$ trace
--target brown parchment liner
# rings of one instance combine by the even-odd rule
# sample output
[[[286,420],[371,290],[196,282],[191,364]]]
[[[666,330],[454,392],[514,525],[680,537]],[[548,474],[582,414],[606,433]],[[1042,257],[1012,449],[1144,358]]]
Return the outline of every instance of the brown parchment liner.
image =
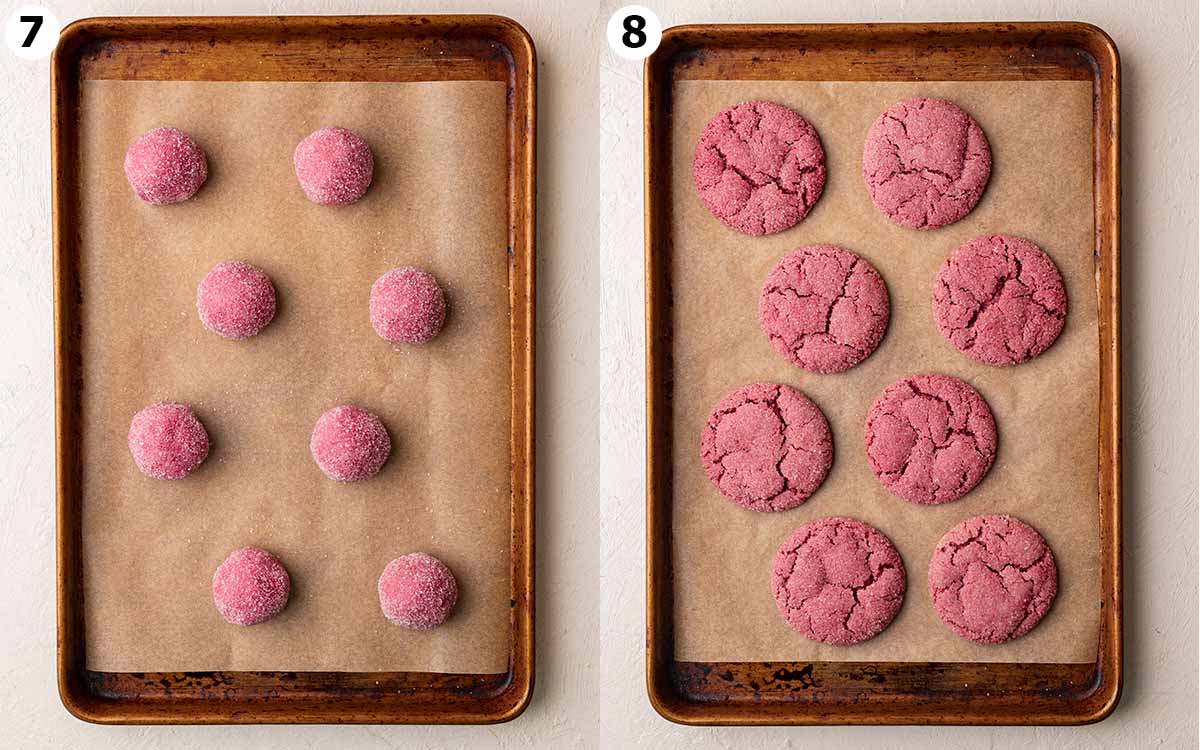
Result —
[[[83,565],[88,668],[106,671],[276,670],[502,673],[507,669],[510,608],[509,352],[505,85],[501,82],[366,83],[172,82],[86,81],[81,102]],[[320,207],[306,201],[293,175],[292,154],[297,142],[317,128],[335,124],[357,131],[370,143],[375,156],[375,180],[363,201],[348,207]],[[123,175],[123,152],[138,134],[163,124],[190,132],[207,152],[211,177],[193,200],[158,208],[136,200]],[[201,468],[180,482],[155,481],[138,473],[125,444],[131,416],[156,399],[192,404],[211,435],[213,450]],[[195,285],[215,263],[231,258],[254,263],[272,276],[279,302],[275,320],[256,338],[230,342],[204,329],[195,310]],[[420,549],[445,560],[460,582],[460,600],[449,622],[434,631],[412,632],[386,622],[378,607],[376,580],[389,559]],[[375,335],[368,318],[368,291],[379,274],[403,264],[424,267],[440,279],[447,295],[449,315],[441,335],[425,346],[394,346]],[[292,600],[278,619],[246,629],[224,623],[211,602],[211,575],[230,550],[243,545],[265,546],[279,556],[292,576]],[[313,424],[324,409],[349,402],[381,415],[393,440],[393,454],[379,475],[364,482],[340,485],[324,477],[307,449]]]
[[[887,82],[705,81],[676,81],[673,92],[671,293],[672,297],[675,656],[684,661],[907,661],[1090,662],[1095,659],[1100,615],[1098,540],[1098,331],[1095,283],[1091,82]],[[824,193],[804,222],[782,233],[757,238],[728,230],[703,208],[691,173],[695,146],[705,122],[727,105],[761,98],[792,106],[816,127],[826,153],[828,174]],[[996,232],[1026,237],[1047,251],[1063,274],[1068,296],[1067,324],[1057,342],[1039,358],[1016,367],[998,368],[971,361],[938,334],[931,314],[932,283],[943,260],[967,239]],[[906,375],[932,372],[958,376],[978,388],[995,413],[999,433],[996,461],[982,483],[962,499],[938,506],[914,506],[890,494],[875,478],[866,459],[862,432],[868,408],[887,385]],[[818,645],[790,629],[777,611],[771,591],[772,563],[777,550],[795,528],[818,517],[846,515],[876,526],[894,541],[907,568],[908,588],[903,607],[891,626],[873,640],[850,647]],[[705,476],[699,457],[700,430],[712,408],[727,391],[758,380],[801,387],[828,416],[834,436],[834,465],[824,485],[801,507],[780,513],[751,513],[725,500]],[[990,182],[977,208],[957,224],[926,232],[897,227],[873,207],[861,176],[862,149],[869,126],[888,105],[917,95],[951,98],[977,119],[990,140],[994,162]],[[966,517],[991,513],[1013,514],[1040,530],[1053,550],[1059,570],[1059,594],[1046,618],[1026,636],[1003,645],[984,646],[961,639],[939,621],[926,588],[928,564],[940,536]],[[793,366],[775,352],[756,321],[760,286],[779,259],[795,247],[818,243],[839,244],[867,258],[885,279],[891,299],[891,322],[879,349],[863,363],[841,374],[816,375]]]

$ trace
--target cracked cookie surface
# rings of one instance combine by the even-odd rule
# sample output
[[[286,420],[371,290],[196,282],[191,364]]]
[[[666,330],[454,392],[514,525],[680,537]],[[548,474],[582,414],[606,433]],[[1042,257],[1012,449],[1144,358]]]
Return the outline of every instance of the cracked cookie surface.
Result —
[[[1060,273],[1048,255],[1032,242],[1012,236],[996,235],[976,238],[959,247],[943,264],[936,277],[933,293],[934,319],[941,334],[968,357],[987,364],[1002,366],[1019,364],[1037,356],[1050,347],[1062,331],[1066,314],[1067,298]]]
[[[917,375],[900,380],[885,389],[870,410],[866,421],[864,438],[869,464],[882,484],[894,494],[910,502],[921,504],[938,504],[958,499],[975,487],[991,467],[995,455],[997,438],[995,421],[988,404],[976,390],[962,380],[944,375]]]
[[[887,536],[867,524],[849,518],[831,517],[817,520],[798,528],[777,553],[773,571],[773,593],[780,613],[792,628],[812,640],[833,645],[849,645],[873,638],[889,625],[899,610],[906,590],[905,568],[897,550]]]
[[[727,499],[746,509],[765,512],[786,510],[804,503],[825,479],[832,462],[832,436],[826,417],[815,404],[797,389],[784,385],[759,383],[738,388],[724,397],[711,414],[703,430],[701,440],[701,459],[707,476]]]
[[[972,210],[981,197],[990,175],[992,159],[988,140],[977,122],[954,103],[940,99],[919,98],[893,104],[870,127],[864,148],[862,171],[871,199],[877,208],[899,225],[914,229],[932,229],[956,222]]]
[[[704,128],[694,155],[693,176],[702,201],[711,213],[731,229],[751,235],[771,234],[788,229],[805,218],[822,193],[826,176],[824,152],[816,131],[808,121],[794,111],[780,104],[764,101],[747,101],[721,111]]]
[[[883,279],[872,265],[855,253],[833,245],[815,245],[798,248],[780,261],[764,283],[759,302],[759,323],[777,352],[801,368],[814,373],[831,373],[846,370],[867,358],[878,346],[886,330],[890,314],[889,296]]]
[[[1057,571],[1053,554],[1041,535],[1028,525],[1010,516],[986,515],[967,519],[947,533],[938,544],[929,566],[928,585],[935,609],[940,619],[958,635],[978,643],[993,644],[1015,639],[1031,630],[1049,610],[1057,592]]]

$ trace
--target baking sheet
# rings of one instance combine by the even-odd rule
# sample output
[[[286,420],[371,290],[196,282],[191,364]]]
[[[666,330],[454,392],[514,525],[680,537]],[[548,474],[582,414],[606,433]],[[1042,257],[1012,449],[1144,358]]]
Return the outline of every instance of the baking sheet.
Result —
[[[1095,661],[1100,619],[1098,488],[1098,331],[1095,283],[1091,81],[1003,82],[842,82],[682,80],[673,88],[671,262],[673,389],[673,541],[675,658],[684,661],[922,661],[1088,663]],[[773,100],[794,108],[815,125],[827,155],[826,191],[803,223],[779,234],[756,238],[724,228],[702,205],[692,179],[692,157],[703,125],[721,109],[750,98]],[[1024,236],[1045,249],[1062,272],[1069,300],[1065,327],[1057,342],[1039,358],[1014,368],[996,368],[969,360],[939,335],[931,315],[932,280],[944,259],[965,240],[994,232]],[[862,443],[866,412],[882,390],[900,377],[921,372],[942,372],[971,382],[989,402],[998,423],[998,453],[989,475],[965,498],[938,506],[914,506],[888,493],[870,471]],[[848,515],[874,525],[894,540],[907,568],[908,590],[900,614],[880,636],[859,645],[842,647],[813,643],[789,628],[776,609],[771,590],[772,561],[793,529],[818,517]],[[975,117],[989,138],[995,164],[981,203],[964,219],[946,228],[922,232],[897,227],[872,206],[861,176],[861,151],[869,126],[891,103],[919,95],[953,99]],[[834,463],[825,484],[800,508],[774,514],[747,512],[724,499],[706,478],[698,456],[701,430],[713,406],[731,389],[759,380],[799,386],[828,416],[834,436]],[[961,639],[939,621],[931,605],[926,582],[929,561],[940,536],[966,517],[987,513],[1010,513],[1038,528],[1054,551],[1059,571],[1059,594],[1050,612],[1032,632],[1008,644],[985,646]],[[756,321],[762,281],[782,256],[801,245],[839,243],[869,260],[885,278],[891,299],[890,326],[877,352],[843,374],[816,375],[797,368],[775,353]]]
[[[81,93],[82,544],[88,669],[107,671],[205,671],[209,670],[506,672],[510,619],[510,378],[505,84],[501,82],[363,83],[174,82],[85,81]],[[121,171],[125,148],[139,133],[166,123],[192,133],[208,153],[211,177],[195,199],[174,206],[152,207],[135,199]],[[363,201],[346,208],[317,207],[304,198],[292,172],[292,150],[303,136],[330,123],[356,130],[371,144],[376,158],[374,183]],[[182,482],[157,482],[138,473],[124,443],[131,416],[156,399],[191,403],[207,427],[214,447],[206,463]],[[394,347],[375,335],[366,312],[369,289],[380,273],[400,265],[420,265],[438,276],[447,292],[448,322],[438,338],[423,347]],[[271,275],[279,297],[277,318],[258,337],[229,342],[203,329],[194,306],[196,284],[216,262],[241,258]],[[447,562],[461,586],[457,610],[442,628],[418,633],[389,624],[379,611],[375,582],[389,559],[421,549]],[[393,440],[393,453],[379,476],[347,486],[326,479],[308,455],[310,430],[323,410],[348,401],[380,414]],[[225,624],[211,602],[211,575],[230,550],[247,544],[277,553],[293,577],[292,601],[278,619],[246,629]]]

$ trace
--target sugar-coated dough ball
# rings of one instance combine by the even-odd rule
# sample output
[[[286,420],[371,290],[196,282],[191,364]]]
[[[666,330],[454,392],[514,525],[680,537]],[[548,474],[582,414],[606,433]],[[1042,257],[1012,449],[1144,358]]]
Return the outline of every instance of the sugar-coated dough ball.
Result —
[[[330,478],[340,482],[359,481],[373,476],[380,470],[390,454],[391,442],[385,426],[377,416],[355,406],[341,405],[326,411],[318,420],[311,435],[310,450],[314,459],[323,472]]]
[[[371,183],[373,175],[373,155],[367,143],[357,134],[341,127],[328,127],[315,131],[299,143],[294,152],[294,168],[301,187],[309,200],[320,205],[345,205],[354,203],[363,197]]]
[[[236,261],[228,261],[217,264],[198,285],[196,303],[200,318],[206,328],[226,338],[233,339],[243,339],[256,335],[273,319],[276,309],[275,290],[269,277],[261,270],[247,263]]]
[[[260,623],[272,618],[282,611],[287,604],[290,592],[290,578],[288,572],[276,557],[264,549],[253,547],[244,547],[233,551],[213,574],[212,591],[214,604],[224,619],[231,624],[246,626]]]
[[[410,629],[427,630],[441,625],[447,618],[457,602],[458,592],[456,580],[447,566],[439,560],[427,554],[418,552],[405,555],[390,562],[382,573],[378,583],[378,590],[381,609],[389,621]]]
[[[378,278],[372,287],[369,304],[371,323],[380,337],[395,343],[421,344],[429,341],[439,333],[445,321],[446,309],[444,293],[435,277],[424,271],[410,266],[389,271]]]
[[[209,439],[205,428],[189,406],[176,403],[156,403],[144,408],[133,417],[128,434],[128,446],[138,468],[146,475],[156,479],[173,480],[185,477],[203,462],[209,451]]]
[[[151,204],[170,204],[180,202],[192,197],[206,181],[208,174],[207,162],[204,152],[192,137],[176,128],[160,127],[152,130],[139,137],[127,150],[124,162],[124,168],[128,181],[139,198]]]

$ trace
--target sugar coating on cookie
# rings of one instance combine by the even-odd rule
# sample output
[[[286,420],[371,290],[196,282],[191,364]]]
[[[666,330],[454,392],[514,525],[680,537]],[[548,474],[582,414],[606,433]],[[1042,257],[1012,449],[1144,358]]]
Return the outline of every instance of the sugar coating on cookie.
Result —
[[[270,279],[262,270],[242,261],[225,261],[217,264],[204,278],[197,287],[196,304],[200,319],[207,329],[229,339],[244,339],[258,334],[274,317],[276,310],[276,296],[274,287]]]
[[[1017,519],[1007,515],[986,515],[970,518],[951,529],[939,542],[929,565],[928,584],[934,607],[940,619],[961,637],[983,644],[997,644],[1020,637],[1033,628],[1048,611],[1057,593],[1057,571],[1053,554],[1041,535],[1031,527]]]
[[[894,494],[910,502],[921,504],[938,504],[958,499],[975,487],[991,467],[996,451],[997,437],[995,421],[987,403],[975,389],[960,379],[942,375],[917,375],[900,380],[886,388],[871,408],[866,421],[864,438],[870,466],[883,485]]]
[[[326,127],[312,133],[298,144],[294,153],[294,169],[300,184],[307,198],[314,203],[328,206],[352,204],[362,198],[372,182],[374,161],[371,149],[361,137],[349,130],[338,127]]]
[[[212,583],[212,593],[214,604],[223,618],[231,624],[246,626],[257,624],[273,618],[282,611],[288,602],[290,591],[290,576],[278,559],[268,551],[255,547],[244,547],[233,551],[214,572]]]
[[[433,556],[419,552],[405,555],[389,562],[378,581],[378,593],[381,610],[387,619],[393,623],[410,629],[427,630],[438,626],[445,622],[457,602],[458,589],[455,577],[446,565]]]
[[[381,420],[374,414],[350,405],[339,405],[325,412],[318,420],[313,430],[310,441],[310,452],[320,469],[330,478],[340,482],[359,481],[373,476],[382,468],[391,452],[391,441],[387,431]]]
[[[805,502],[825,479],[832,462],[832,437],[828,422],[819,408],[799,390],[785,385],[758,383],[736,389],[721,400],[708,419],[701,436],[701,460],[708,478],[727,499],[746,509],[763,512],[788,510]]]
[[[898,552],[889,538],[870,525],[849,518],[831,517],[817,520],[798,528],[777,552],[773,570],[773,592],[779,612],[793,629],[814,641],[835,645],[849,645],[872,639],[890,624],[900,609],[906,589],[906,570]]]
[[[933,312],[938,331],[958,349],[977,361],[1000,366],[1019,364],[1037,356],[1049,348],[1062,331],[1066,315],[1067,299],[1061,275],[1050,257],[1032,242],[1012,236],[992,235],[973,239],[958,248],[943,264],[936,277],[933,292]]]
[[[205,428],[190,407],[182,404],[161,402],[145,407],[132,418],[127,438],[128,447],[138,468],[149,477],[165,480],[176,480],[185,477],[201,464],[209,453],[209,438]]]
[[[853,252],[831,245],[815,245],[799,248],[783,258],[766,279],[759,300],[759,322],[776,351],[801,368],[816,373],[831,373],[846,370],[868,357],[878,346],[887,327],[890,313],[889,296],[883,279],[871,264]]]
[[[932,229],[956,222],[972,210],[981,197],[990,176],[992,158],[988,140],[977,122],[954,103],[942,99],[919,98],[893,104],[870,127],[864,149],[862,171],[871,199],[877,208],[899,225],[914,229]]]
[[[780,104],[764,101],[747,101],[721,111],[704,128],[695,152],[693,170],[694,180],[703,203],[714,216],[731,229],[753,235],[765,235],[785,230],[804,219],[821,195],[826,178],[825,157],[816,129],[798,113]]]
[[[391,270],[379,277],[372,286],[369,301],[369,310],[372,326],[380,337],[395,343],[420,344],[428,342],[440,332],[446,318],[446,306],[444,293],[436,278],[427,272],[413,267],[404,267]]]
[[[137,196],[143,201],[158,205],[178,203],[192,197],[206,181],[208,174],[207,161],[203,150],[190,135],[172,127],[160,127],[149,131],[141,136],[129,146],[124,159],[124,170],[128,181]]]

